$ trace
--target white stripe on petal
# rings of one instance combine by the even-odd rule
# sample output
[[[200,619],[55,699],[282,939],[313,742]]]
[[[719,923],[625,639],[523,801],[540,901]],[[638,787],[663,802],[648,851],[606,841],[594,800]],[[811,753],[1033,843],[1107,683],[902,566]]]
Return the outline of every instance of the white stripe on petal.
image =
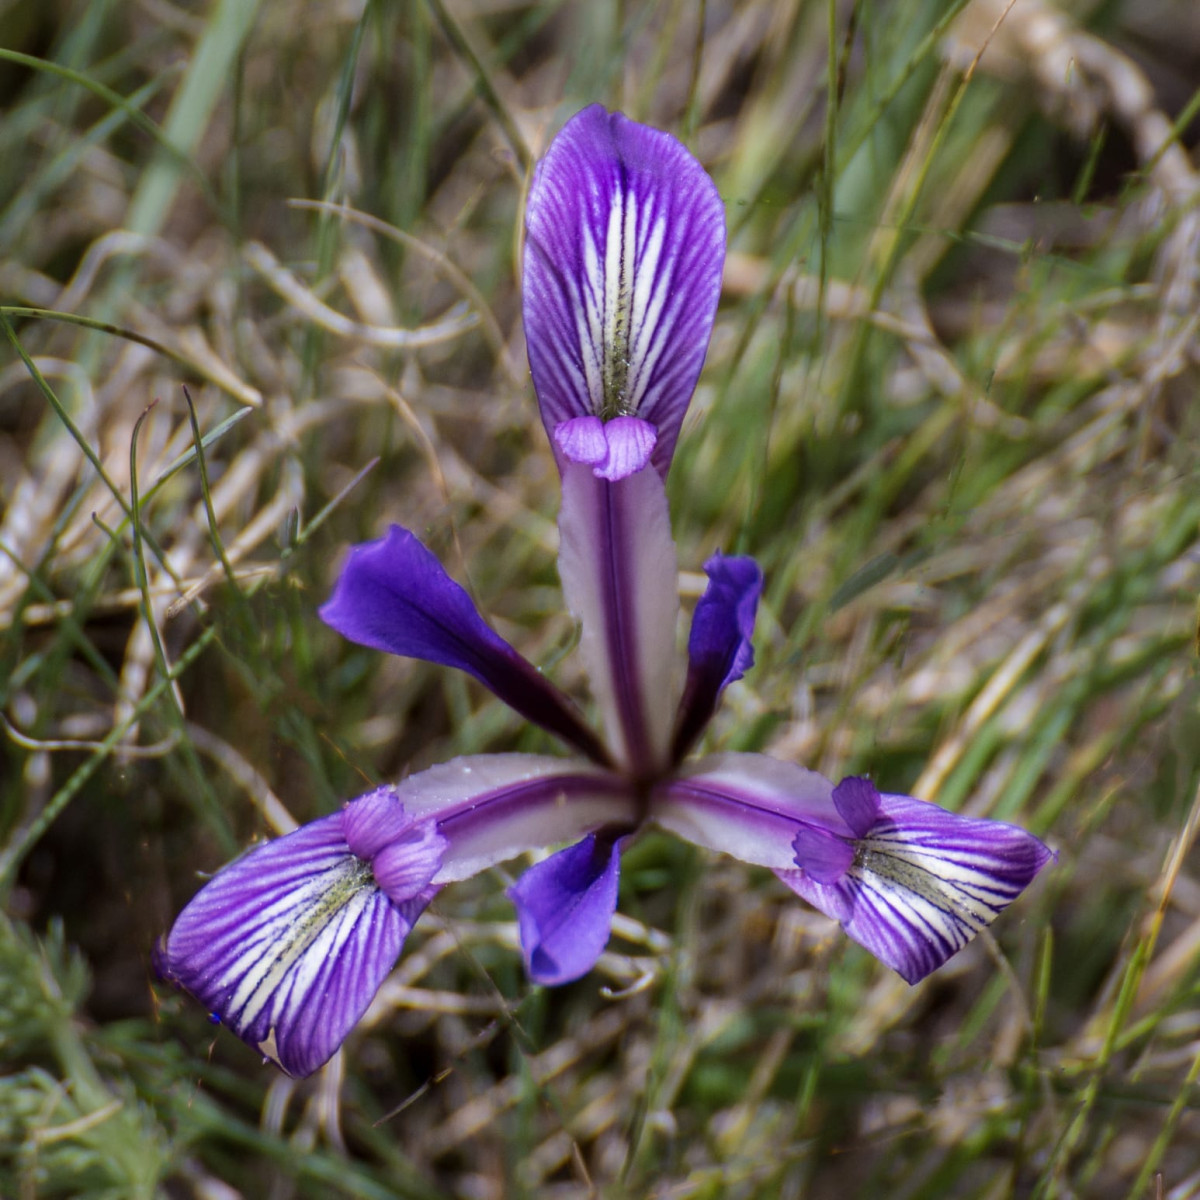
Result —
[[[353,855],[341,837],[341,813],[319,820],[259,848],[230,865],[207,884],[179,916],[160,953],[160,973],[193,994],[238,1036],[276,1061],[287,1073],[301,1077],[312,1072],[330,1057],[362,1015],[398,955],[405,937],[432,891],[398,907],[379,890],[369,864]]]
[[[218,986],[230,993],[225,1021],[238,1031],[249,1027],[276,1002],[285,982],[291,994],[306,998],[323,957],[337,950],[338,932],[347,928],[342,920],[347,911],[360,914],[377,889],[369,865],[349,855],[340,864],[292,892],[277,906],[273,920],[251,947],[243,947],[224,961]],[[286,1014],[271,1012],[271,1026]]]
[[[665,476],[684,414],[703,362],[720,289],[724,251],[724,210],[715,186],[695,159],[675,138],[593,105],[569,121],[536,167],[526,209],[524,311],[530,366],[547,432],[573,418],[637,416],[657,428],[654,467]]]
[[[854,862],[836,883],[821,884],[803,871],[778,872],[785,882],[821,910],[841,920],[847,933],[912,984],[919,981],[963,947],[1015,900],[1053,855],[1035,836],[1007,823],[963,817],[909,797],[883,795],[879,815],[868,834],[854,842]]]

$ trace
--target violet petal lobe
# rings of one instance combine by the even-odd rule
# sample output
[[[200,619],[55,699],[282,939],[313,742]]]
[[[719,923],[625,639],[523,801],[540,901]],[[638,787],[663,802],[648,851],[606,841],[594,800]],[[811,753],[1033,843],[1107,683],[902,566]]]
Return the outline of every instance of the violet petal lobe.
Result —
[[[833,788],[832,799],[839,813],[858,837],[866,837],[873,827],[878,816],[881,803],[881,795],[868,778],[851,776],[843,779]]]
[[[349,640],[390,653],[458,668],[473,676],[519,714],[555,734],[592,759],[603,762],[607,756],[597,739],[582,721],[571,702],[483,620],[468,594],[450,578],[434,555],[409,531],[393,524],[385,538],[353,547],[329,601],[319,610],[323,620]]]
[[[560,534],[559,568],[568,608],[581,625],[581,649],[613,754],[628,771],[644,779],[660,773],[668,764],[677,692],[675,634],[679,603],[676,558],[663,483],[656,472],[648,467],[615,483],[597,478],[589,467],[568,461],[564,466]]]
[[[520,937],[528,975],[535,982],[552,986],[574,981],[590,971],[609,940],[618,895],[619,859],[624,839],[593,834],[528,868],[508,893],[517,910]]]
[[[725,240],[723,205],[714,185],[699,163],[676,138],[593,104],[567,122],[536,167],[527,203],[524,266],[524,314],[531,371],[547,433],[571,418],[592,415],[607,421],[620,416],[636,416],[658,428],[653,465],[665,477],[683,418],[704,360],[721,285]]]
[[[416,818],[405,809],[396,788],[383,786],[343,806],[341,814],[343,835],[351,852],[359,859],[370,864],[376,883],[394,903],[402,905],[422,894],[429,886],[441,867],[448,845],[432,818]]]
[[[694,612],[688,645],[688,671],[676,726],[673,755],[676,762],[683,758],[712,716],[724,688],[741,677],[753,666],[754,658],[751,640],[763,581],[761,570],[753,558],[718,555],[709,559],[704,568],[710,581]]]
[[[412,827],[404,837],[383,847],[371,862],[372,871],[377,884],[394,903],[403,904],[424,893],[441,867],[449,841],[438,832],[433,822],[423,822]]]
[[[992,922],[1024,889],[1054,855],[1034,835],[1007,823],[965,817],[906,796],[881,795],[879,814],[868,833],[854,842],[854,861],[839,880],[827,885],[803,870],[777,872],[790,887],[824,913],[841,921],[846,933],[910,983],[916,983],[937,968]]]
[[[605,424],[604,429],[608,451],[603,461],[594,467],[594,471],[600,478],[615,482],[637,473],[650,461],[657,439],[655,427],[638,417],[622,416],[613,419]]]
[[[598,417],[588,415],[572,418],[559,424],[554,431],[554,440],[560,450],[570,461],[595,467],[605,462],[609,452],[604,422]]]
[[[342,831],[343,813],[336,813],[259,847],[222,870],[188,903],[160,948],[158,962],[162,976],[190,992],[236,1034],[292,1076],[307,1076],[330,1058],[364,1012],[397,958],[405,937],[434,891],[430,889],[398,907],[377,887],[369,865],[351,853]]]
[[[385,845],[404,837],[412,823],[412,817],[406,812],[393,787],[385,785],[345,804],[341,811],[343,836],[351,852],[364,861],[371,861]]]
[[[637,472],[649,462],[656,442],[656,432],[653,426],[635,417],[618,417],[606,423],[595,417],[574,417],[554,429],[554,441],[564,457],[569,461],[591,466],[596,477],[614,482]]]
[[[855,853],[851,843],[825,830],[803,824],[793,840],[792,845],[796,861],[810,878],[821,884],[837,884],[854,862]]]

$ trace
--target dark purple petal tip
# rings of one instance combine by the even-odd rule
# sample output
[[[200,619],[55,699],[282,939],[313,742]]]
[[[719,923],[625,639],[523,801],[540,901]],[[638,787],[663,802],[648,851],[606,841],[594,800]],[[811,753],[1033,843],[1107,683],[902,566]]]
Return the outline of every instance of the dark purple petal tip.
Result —
[[[451,579],[435,556],[408,530],[393,524],[384,538],[353,547],[329,601],[318,611],[322,619],[349,640],[390,653],[459,668],[481,679],[497,663],[508,664],[517,652],[484,622],[467,593]]]
[[[618,894],[619,858],[624,839],[593,834],[527,869],[508,893],[517,910],[522,949],[529,977],[535,982],[551,986],[572,982],[590,971],[607,943]]]
[[[385,538],[353,547],[329,601],[320,610],[321,619],[351,641],[383,651],[452,667],[466,671],[521,715],[560,737],[595,761],[605,761],[605,751],[593,733],[585,726],[570,702],[504,639],[487,626],[467,592],[451,579],[435,556],[408,530],[393,524]]]
[[[530,364],[545,426],[553,439],[560,424],[589,415],[607,422],[622,416],[638,417],[658,428],[652,459],[659,474],[666,474],[682,420],[704,360],[721,284],[725,242],[723,205],[710,177],[676,138],[594,105],[578,113],[562,129],[535,170],[527,205],[524,271],[524,311]]]
[[[704,566],[710,582],[695,609],[688,645],[688,677],[680,707],[674,746],[674,757],[678,762],[694,742],[714,713],[722,691],[754,665],[752,640],[758,603],[763,585],[762,571],[752,557],[713,556]]]

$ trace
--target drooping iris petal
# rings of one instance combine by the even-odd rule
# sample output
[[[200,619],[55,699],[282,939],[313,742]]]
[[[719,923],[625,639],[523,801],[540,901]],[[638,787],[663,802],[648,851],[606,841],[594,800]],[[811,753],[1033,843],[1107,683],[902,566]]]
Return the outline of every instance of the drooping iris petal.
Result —
[[[609,940],[612,918],[617,904],[620,850],[625,839],[591,835],[527,869],[508,893],[516,908],[522,948],[529,977],[536,982],[551,986],[572,982],[590,971]]]
[[[1054,856],[1035,836],[1007,823],[964,817],[906,796],[881,795],[879,813],[868,833],[855,841],[853,861],[841,878],[827,883],[805,869],[776,872],[790,887],[820,910],[840,921],[848,935],[913,984],[943,964],[1003,911]],[[797,861],[802,867],[807,846],[797,845]]]
[[[217,874],[181,913],[157,955],[160,974],[193,994],[231,1030],[294,1077],[312,1073],[332,1055],[363,1014],[397,957],[407,934],[436,889],[421,886],[397,902],[378,887],[370,864],[351,852],[343,826],[344,812],[320,819],[250,852]],[[437,870],[435,858],[425,863],[428,874]]]
[[[673,755],[676,761],[682,759],[712,716],[724,688],[741,677],[754,663],[751,641],[763,578],[757,563],[750,557],[728,557],[717,554],[704,565],[709,583],[694,612],[688,645],[689,667],[676,727]]]
[[[802,825],[844,839],[854,836],[832,803],[832,784],[821,775],[792,764],[759,754],[726,753],[705,757],[685,767],[676,777],[653,789],[648,815],[661,827],[700,846],[731,855],[749,863],[783,871],[796,868],[793,842]]]
[[[620,776],[583,761],[525,754],[470,755],[432,767],[399,783],[395,791],[410,815],[435,822],[447,845],[433,884],[437,886],[466,878],[524,852],[576,840],[600,828],[630,826],[637,821],[637,802],[631,785]]]
[[[568,608],[581,624],[581,646],[593,692],[603,715],[608,742],[619,762],[637,777],[650,778],[663,770],[668,762],[677,692],[675,641],[678,601],[676,557],[662,479],[649,467],[615,483],[599,479],[584,465],[568,462],[564,465],[559,567]]]
[[[320,610],[321,619],[351,641],[387,652],[454,667],[469,673],[522,716],[559,736],[586,755],[600,762],[607,758],[602,746],[582,721],[571,702],[484,621],[467,593],[447,575],[435,556],[410,531],[393,525],[385,538],[354,547],[329,600]]]
[[[723,206],[716,188],[699,163],[674,137],[593,105],[577,114],[564,126],[535,170],[527,204],[524,267],[524,314],[530,364],[544,423],[553,440],[557,426],[573,418],[637,416],[658,429],[652,462],[665,477],[680,427],[703,363],[721,284],[725,239]]]

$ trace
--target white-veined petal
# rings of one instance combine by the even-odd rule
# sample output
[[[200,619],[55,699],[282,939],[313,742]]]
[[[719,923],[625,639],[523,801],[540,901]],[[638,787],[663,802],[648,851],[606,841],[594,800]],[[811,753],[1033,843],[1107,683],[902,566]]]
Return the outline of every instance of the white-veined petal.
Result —
[[[882,795],[879,816],[866,836],[856,840],[853,863],[837,883],[821,884],[805,871],[778,871],[781,878],[814,906],[842,921],[846,933],[911,983],[921,980],[964,946],[1006,908],[1054,856],[1035,836],[1010,824],[961,816],[910,797]]]
[[[724,209],[717,190],[700,164],[674,137],[593,105],[569,120],[536,168],[527,205],[524,271],[524,313],[531,368],[547,433],[573,418],[637,416],[658,430],[651,461],[664,476],[704,358],[720,289],[724,254]]]
[[[359,1019],[398,956],[405,937],[433,890],[398,907],[377,888],[370,865],[351,854],[342,834],[342,815],[338,812],[255,849],[217,874],[181,913],[159,953],[159,972],[200,1000],[224,1024],[291,1075],[306,1076],[327,1060]]]

